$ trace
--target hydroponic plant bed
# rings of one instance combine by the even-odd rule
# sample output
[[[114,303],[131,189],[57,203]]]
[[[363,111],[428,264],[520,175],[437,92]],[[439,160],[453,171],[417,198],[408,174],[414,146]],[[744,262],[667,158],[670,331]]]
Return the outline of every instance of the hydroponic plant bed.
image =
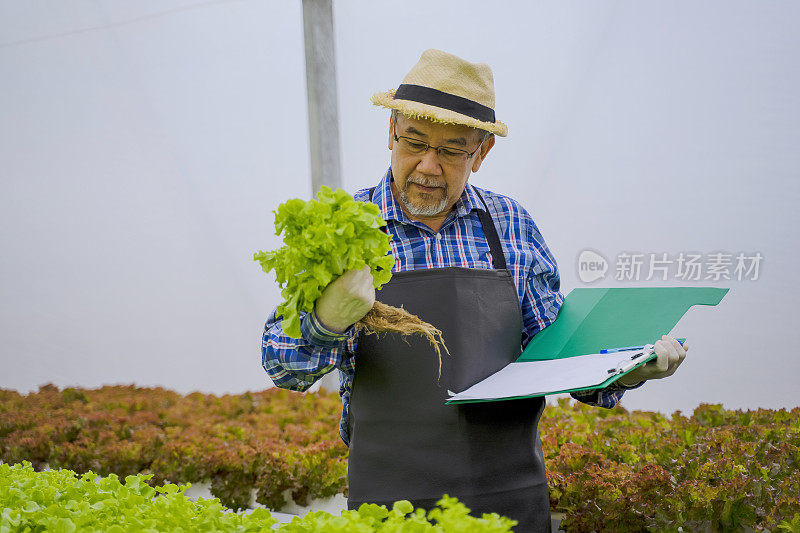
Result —
[[[11,464],[29,460],[35,467],[68,468],[82,473],[90,470],[105,475],[153,474],[152,483],[176,482],[209,483],[211,492],[231,509],[247,509],[254,489],[257,502],[272,509],[282,509],[287,494],[297,506],[345,493],[347,449],[337,435],[341,404],[337,394],[302,394],[276,389],[221,397],[196,393],[184,396],[168,390],[116,386],[90,390],[57,388],[49,384],[28,395],[0,389],[0,459]],[[777,530],[778,526],[800,529],[800,408],[781,410],[730,411],[718,405],[700,405],[689,417],[677,411],[670,418],[657,413],[595,408],[563,401],[546,409],[540,426],[551,494],[551,511],[564,514],[562,527],[568,531],[717,530]]]
[[[260,509],[244,514],[226,512],[218,499],[191,501],[183,495],[187,487],[172,484],[150,487],[147,482],[151,476],[137,475],[127,476],[122,484],[115,474],[102,478],[91,472],[78,476],[70,470],[35,472],[29,462],[15,465],[0,464],[0,533],[23,533],[33,531],[51,531],[57,533],[89,532],[120,533],[190,532],[201,531],[228,532],[305,532],[318,531],[347,533],[396,532],[440,533],[451,531],[498,533],[509,532],[514,521],[492,514],[477,518],[468,515],[467,509],[454,498],[443,498],[436,508],[427,513],[422,510],[415,510],[408,501],[397,502],[389,509],[372,504],[364,504],[358,510],[341,512],[337,515],[319,511],[280,525],[268,510]]]

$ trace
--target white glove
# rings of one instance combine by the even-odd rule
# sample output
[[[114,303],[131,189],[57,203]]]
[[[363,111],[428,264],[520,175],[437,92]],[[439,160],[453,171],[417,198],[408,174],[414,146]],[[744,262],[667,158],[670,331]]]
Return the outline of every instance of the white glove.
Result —
[[[684,360],[688,349],[688,342],[685,340],[682,346],[676,339],[663,335],[661,340],[655,341],[654,348],[657,358],[637,368],[621,378],[617,382],[624,386],[634,386],[648,379],[659,379],[671,376],[677,369]]]
[[[342,333],[351,325],[363,318],[372,307],[375,301],[375,289],[373,283],[373,277],[369,266],[365,266],[360,270],[349,270],[327,285],[315,303],[315,311],[317,319],[329,330],[338,333]]]

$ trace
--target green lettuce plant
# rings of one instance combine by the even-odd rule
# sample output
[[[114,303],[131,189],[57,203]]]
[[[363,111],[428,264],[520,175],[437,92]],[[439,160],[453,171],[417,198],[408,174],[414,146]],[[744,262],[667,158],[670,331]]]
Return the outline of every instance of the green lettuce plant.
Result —
[[[373,276],[374,286],[378,289],[390,280],[394,259],[390,254],[389,235],[379,229],[385,225],[377,205],[369,202],[357,202],[344,189],[333,191],[324,185],[315,199],[308,201],[292,199],[280,205],[274,213],[276,234],[283,235],[284,246],[275,251],[259,251],[253,255],[266,274],[274,269],[284,300],[278,307],[278,315],[283,316],[283,330],[289,337],[300,338],[300,311],[311,312],[324,287],[348,270],[360,269],[368,264]]]
[[[93,532],[112,533],[203,532],[265,532],[306,533],[310,532],[343,533],[416,533],[442,533],[446,532],[507,533],[516,522],[496,514],[485,514],[480,518],[467,515],[469,510],[456,499],[445,495],[435,508],[426,515],[425,510],[415,509],[408,501],[396,502],[391,510],[372,504],[364,504],[358,510],[344,511],[338,516],[322,511],[308,513],[276,528],[277,521],[267,509],[257,509],[248,514],[231,513],[217,499],[190,501],[184,494],[190,485],[167,484],[153,488],[146,483],[153,475],[127,476],[123,485],[115,474],[100,477],[91,472],[78,476],[71,470],[34,471],[30,462],[14,465],[0,464],[0,533],[19,533],[45,531],[57,533]]]
[[[314,199],[307,201],[292,199],[279,206],[275,213],[276,235],[283,235],[284,246],[275,251],[259,251],[254,254],[254,260],[260,263],[265,273],[275,270],[283,301],[277,306],[277,314],[283,317],[283,332],[291,338],[301,338],[301,312],[311,312],[326,286],[347,271],[369,266],[375,288],[379,289],[391,279],[391,269],[396,262],[390,253],[390,236],[380,229],[385,223],[381,216],[378,206],[370,202],[359,202],[341,188],[334,191],[324,185]],[[420,335],[427,339],[436,351],[441,375],[441,346],[447,351],[439,329],[404,310],[376,301],[367,315],[356,324],[358,330],[370,334],[389,332],[405,335]]]
[[[153,488],[145,482],[153,475],[129,475],[122,484],[116,474],[100,477],[90,471],[77,477],[72,470],[51,470],[36,473],[28,461],[16,465],[0,464],[0,533],[43,531],[58,533],[90,532],[117,533],[140,533],[210,531],[267,532],[277,522],[266,509],[257,509],[247,515],[223,512],[223,507],[218,499],[189,501],[184,494],[189,485],[178,486],[169,484]]]

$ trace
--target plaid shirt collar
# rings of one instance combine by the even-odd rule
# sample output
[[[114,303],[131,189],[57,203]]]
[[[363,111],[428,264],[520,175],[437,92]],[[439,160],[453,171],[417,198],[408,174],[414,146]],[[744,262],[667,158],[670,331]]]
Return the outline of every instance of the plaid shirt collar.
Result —
[[[403,223],[417,225],[421,223],[412,220],[407,216],[394,196],[391,190],[391,183],[394,179],[390,167],[374,191],[372,201],[379,206],[382,216],[386,221],[393,220]],[[468,181],[466,187],[457,201],[442,227],[446,227],[454,218],[467,216],[472,210],[479,209],[483,210],[483,206],[475,191],[473,186]]]

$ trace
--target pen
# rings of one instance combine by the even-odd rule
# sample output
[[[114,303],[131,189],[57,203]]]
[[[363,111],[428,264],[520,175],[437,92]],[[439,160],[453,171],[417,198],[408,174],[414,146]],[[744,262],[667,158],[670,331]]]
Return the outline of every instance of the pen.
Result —
[[[601,349],[600,352],[601,354],[614,353],[623,351],[636,350],[640,350],[645,348],[645,346],[633,346],[629,347],[623,347],[617,348]],[[677,338],[678,342],[682,345],[686,338]]]

